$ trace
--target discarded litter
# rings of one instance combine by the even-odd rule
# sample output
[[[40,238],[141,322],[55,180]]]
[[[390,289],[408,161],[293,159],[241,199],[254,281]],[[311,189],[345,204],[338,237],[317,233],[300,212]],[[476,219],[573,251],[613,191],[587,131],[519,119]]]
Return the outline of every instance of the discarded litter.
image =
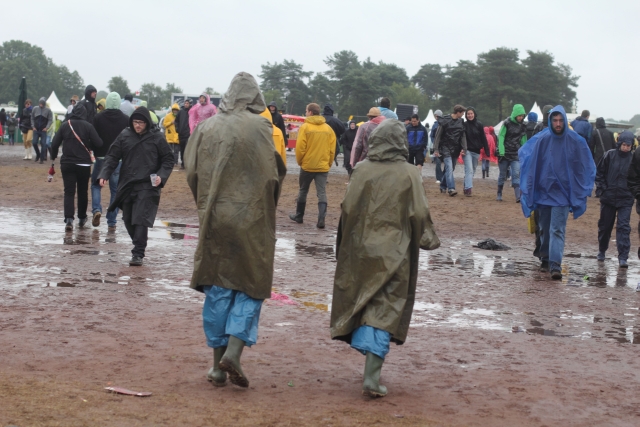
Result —
[[[289,381],[287,385],[290,387],[294,387],[293,381]]]
[[[106,390],[113,393],[128,395],[142,397],[147,397],[152,395],[152,393],[150,392],[138,392],[129,390],[124,388],[116,387],[105,387],[105,391]]]
[[[492,250],[496,250],[498,251],[503,250],[507,250],[511,249],[510,247],[494,240],[494,239],[489,238],[479,242],[475,245],[473,246],[481,249]]]

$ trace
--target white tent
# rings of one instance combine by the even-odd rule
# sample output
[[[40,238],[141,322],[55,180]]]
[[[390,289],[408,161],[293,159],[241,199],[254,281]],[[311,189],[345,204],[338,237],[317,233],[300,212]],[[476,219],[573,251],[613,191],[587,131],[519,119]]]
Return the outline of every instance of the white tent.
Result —
[[[60,102],[55,93],[53,90],[50,96],[46,101],[49,105],[50,110],[51,109],[54,114],[63,114],[63,115],[67,113],[67,108]]]
[[[538,122],[542,121],[542,117],[543,115],[541,110],[536,101],[530,111],[531,112],[533,112],[537,114],[538,118]],[[528,121],[526,117],[525,116],[525,121]]]
[[[427,126],[431,127],[435,121],[436,120],[432,109],[430,109],[427,116],[423,122],[422,121],[423,126],[427,127]]]

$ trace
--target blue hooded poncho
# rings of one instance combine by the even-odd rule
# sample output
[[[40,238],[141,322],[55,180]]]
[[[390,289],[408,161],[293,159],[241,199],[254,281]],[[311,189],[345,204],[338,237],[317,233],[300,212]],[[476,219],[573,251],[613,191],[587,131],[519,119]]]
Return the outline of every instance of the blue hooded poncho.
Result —
[[[538,133],[518,151],[521,168],[520,178],[522,195],[521,204],[525,217],[529,217],[532,211],[541,206],[570,206],[575,220],[586,211],[587,199],[593,189],[596,170],[591,153],[584,139],[575,132],[569,129],[565,109],[561,106],[557,106],[549,112],[548,121],[548,128]],[[552,129],[552,116],[558,112],[562,114],[564,121],[564,128],[561,134],[555,134]]]

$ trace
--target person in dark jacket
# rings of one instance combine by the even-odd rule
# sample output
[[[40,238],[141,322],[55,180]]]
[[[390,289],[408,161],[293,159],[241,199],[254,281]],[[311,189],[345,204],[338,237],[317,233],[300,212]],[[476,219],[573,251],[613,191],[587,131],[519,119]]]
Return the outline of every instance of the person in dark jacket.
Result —
[[[534,135],[548,128],[548,118],[550,110],[553,109],[553,105],[545,105],[542,109],[543,117],[541,122],[537,123],[534,129],[533,134]]]
[[[589,147],[593,155],[595,164],[598,165],[603,157],[608,151],[616,148],[616,145],[613,133],[606,128],[606,124],[604,118],[601,117],[596,119],[596,130],[593,132],[589,141]]]
[[[592,130],[592,126],[589,122],[590,112],[587,110],[583,110],[580,116],[576,118],[572,123],[571,121],[571,126],[575,132],[582,136],[587,143],[590,141]]]
[[[32,156],[31,152],[33,135],[33,128],[31,118],[32,106],[32,102],[29,98],[24,102],[24,106],[21,117],[19,119],[19,127],[22,134],[25,151],[25,156],[23,160],[31,160]]]
[[[538,123],[538,117],[537,113],[533,112],[529,112],[531,113],[528,113],[527,118],[526,131],[527,139],[529,139],[534,135],[535,129]]]
[[[353,169],[350,162],[351,157],[351,153],[355,139],[357,133],[358,127],[354,121],[350,121],[348,128],[342,136],[339,142],[343,149],[344,157],[343,168],[344,166],[347,171],[350,176]]]
[[[324,107],[322,116],[325,118],[327,124],[331,127],[334,132],[336,137],[336,141],[335,160],[336,166],[338,165],[337,158],[339,151],[339,144],[338,142],[345,131],[345,127],[342,121],[335,117],[333,108],[331,104],[327,103]]]
[[[434,156],[434,144],[435,138],[437,131],[438,125],[438,121],[443,114],[441,110],[435,110],[434,115],[436,120],[433,124],[431,128],[429,137],[430,139],[430,157],[432,158],[432,162],[435,166],[436,184],[442,184],[443,178],[443,171],[442,164],[439,157]]]
[[[457,194],[453,172],[458,158],[460,154],[464,155],[467,149],[466,135],[464,129],[464,122],[462,117],[467,108],[460,105],[455,105],[451,114],[438,119],[438,124],[436,136],[434,143],[434,156],[438,157],[442,155],[441,161],[445,164],[443,180],[440,185],[441,194],[447,192],[452,197]]]
[[[33,128],[33,145],[36,156],[35,162],[40,161],[40,164],[47,160],[47,131],[51,126],[53,122],[53,114],[50,108],[46,107],[46,99],[41,97],[37,106],[32,109],[31,116],[31,121]],[[38,147],[40,144],[40,150]]]
[[[628,188],[636,200],[636,201],[640,201],[640,150],[636,149],[633,154],[627,177],[627,182]],[[633,139],[633,134],[628,131],[623,131],[618,137],[618,143],[620,139],[625,140]],[[636,202],[636,211],[640,216],[640,204]],[[637,227],[640,235],[640,221]],[[640,259],[640,246],[638,252],[638,256]]]
[[[176,116],[175,123],[175,127],[178,134],[180,149],[181,169],[185,169],[184,162],[184,154],[190,135],[189,115],[189,111],[191,107],[191,103],[190,99],[185,99],[184,103],[180,110]]]
[[[288,145],[287,134],[285,125],[284,120],[282,116],[278,111],[276,102],[272,101],[268,106],[270,112],[272,116],[272,121],[273,125],[277,127],[282,131],[285,142],[285,147],[289,146]]]
[[[14,141],[15,136],[15,132],[17,125],[17,120],[15,117],[15,113],[11,112],[8,117],[6,122],[8,135],[9,137],[9,145],[14,147],[15,143],[15,139]]]
[[[103,168],[98,178],[99,185],[104,187],[122,160],[121,173],[115,199],[108,208],[108,213],[118,208],[122,209],[125,226],[133,242],[132,257],[128,265],[135,266],[142,266],[148,237],[148,228],[153,227],[160,199],[161,189],[166,183],[173,169],[174,159],[172,151],[161,132],[153,127],[150,113],[146,107],[140,107],[129,117],[129,127],[122,131],[112,144],[105,158]]]
[[[626,131],[620,135],[617,149],[608,150],[597,166],[597,171],[595,180],[596,188],[596,196],[599,196],[601,205],[600,216],[598,223],[598,233],[599,251],[597,257],[598,261],[604,261],[614,224],[617,216],[616,239],[619,265],[622,269],[628,267],[627,261],[630,249],[630,219],[632,207],[634,203],[634,196],[628,187],[627,178],[633,155],[631,151],[633,143],[633,133]]]
[[[485,153],[489,153],[489,149],[488,142],[485,135],[483,124],[477,118],[477,111],[472,107],[468,107],[465,114],[467,119],[464,124],[464,128],[467,145],[467,149],[463,157],[465,173],[464,184],[464,194],[469,197],[472,195],[473,179],[480,157],[480,151],[484,149]]]
[[[525,115],[524,107],[520,104],[515,104],[510,117],[503,122],[498,139],[497,153],[499,170],[500,171],[498,180],[497,201],[502,201],[502,193],[507,174],[507,170],[510,168],[512,176],[512,185],[515,195],[516,203],[520,203],[520,164],[518,154],[519,149],[527,142],[526,129],[526,125],[523,123]]]
[[[103,146],[96,149],[94,153],[96,158],[91,178],[92,182],[91,186],[92,202],[92,225],[97,228],[100,224],[100,219],[102,215],[101,194],[102,187],[97,182],[99,175],[103,168],[105,157],[114,141],[124,129],[128,127],[129,117],[120,108],[120,95],[116,92],[110,92],[106,99],[106,107],[104,111],[96,116],[94,120],[94,126],[97,133],[103,141]],[[111,175],[109,180],[110,198],[110,205],[114,202],[117,192],[120,169],[120,163]],[[115,232],[117,220],[118,208],[113,211],[107,213],[107,217],[108,231]]]
[[[428,144],[428,131],[421,123],[417,114],[413,114],[411,117],[410,124],[406,126],[407,137],[409,146],[409,154],[407,160],[410,163],[417,166],[421,174],[422,172],[422,168],[424,164],[425,158],[424,154]]]
[[[80,104],[83,104],[87,113],[87,117],[86,120],[91,124],[93,124],[94,119],[97,113],[96,97],[97,93],[97,89],[92,85],[88,85],[85,90],[84,100],[79,101]]]
[[[63,152],[60,163],[64,186],[64,204],[65,230],[70,232],[73,228],[74,214],[74,201],[76,190],[78,201],[77,214],[79,221],[79,227],[83,228],[87,220],[88,192],[92,160],[90,151],[100,147],[104,144],[92,125],[86,121],[86,111],[82,103],[77,103],[69,119],[62,124],[53,139],[51,149],[51,158],[54,162],[58,155],[59,148],[63,144]]]

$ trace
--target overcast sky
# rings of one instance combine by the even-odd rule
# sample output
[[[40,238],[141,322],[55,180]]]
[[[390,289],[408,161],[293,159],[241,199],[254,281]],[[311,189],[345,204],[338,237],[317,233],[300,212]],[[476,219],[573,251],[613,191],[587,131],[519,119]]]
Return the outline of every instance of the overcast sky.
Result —
[[[113,0],[107,1],[75,0],[53,1],[31,0],[23,5],[3,10],[0,40],[18,39],[40,46],[53,61],[78,71],[86,83],[105,90],[110,77],[121,74],[135,91],[142,83],[153,82],[162,86],[172,81],[188,93],[200,93],[207,85],[223,93],[234,74],[242,70],[258,76],[261,64],[291,59],[302,64],[306,70],[321,72],[326,70],[324,58],[341,50],[354,50],[361,59],[382,60],[405,68],[410,78],[424,63],[455,64],[459,59],[476,60],[477,54],[498,47],[518,48],[524,58],[527,50],[547,50],[555,56],[556,61],[568,64],[579,77],[578,110],[589,109],[594,115],[627,120],[640,111],[640,85],[635,76],[640,68],[640,56],[638,52],[640,5],[639,0],[601,1],[590,0],[521,2],[492,0],[445,2],[370,0],[366,1],[216,0]]]

